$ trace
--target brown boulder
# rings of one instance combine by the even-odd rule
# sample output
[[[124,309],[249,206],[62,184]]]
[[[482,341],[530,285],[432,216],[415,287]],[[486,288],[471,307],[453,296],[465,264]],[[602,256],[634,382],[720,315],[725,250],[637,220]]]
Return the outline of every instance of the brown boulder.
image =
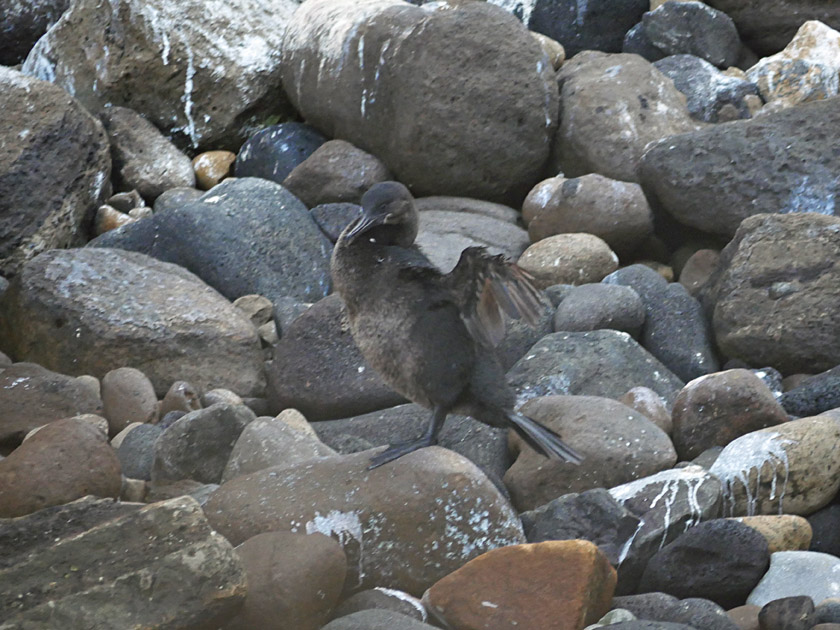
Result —
[[[616,583],[616,572],[595,544],[584,540],[567,540],[508,546],[487,552],[435,583],[423,596],[423,601],[430,613],[442,621],[445,627],[460,630],[508,628],[551,628],[555,630],[577,630],[600,619],[609,610]]]
[[[22,516],[50,506],[63,504],[88,495],[118,498],[122,486],[120,464],[115,452],[108,442],[107,434],[88,421],[80,418],[69,418],[53,422],[40,429],[7,457],[0,461],[0,517]]]

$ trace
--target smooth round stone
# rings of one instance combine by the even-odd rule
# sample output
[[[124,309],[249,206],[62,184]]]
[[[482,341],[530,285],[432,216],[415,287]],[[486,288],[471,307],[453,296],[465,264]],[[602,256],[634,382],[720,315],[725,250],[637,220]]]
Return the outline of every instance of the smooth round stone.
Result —
[[[771,601],[785,597],[808,595],[817,604],[828,598],[840,596],[840,558],[826,554],[808,551],[783,551],[773,553],[768,571],[747,598],[747,603],[762,606]]]
[[[768,543],[770,552],[808,550],[812,540],[812,529],[810,523],[804,517],[793,515],[761,515],[749,517],[741,517],[734,519],[754,529],[764,536]]]
[[[578,286],[569,291],[556,310],[553,320],[553,331],[566,331],[579,332],[603,329],[612,329],[626,332],[635,338],[639,336],[645,317],[645,309],[640,297],[632,288],[626,286],[592,283]]]
[[[651,389],[643,386],[638,386],[631,389],[619,399],[619,401],[641,413],[647,417],[655,424],[666,433],[670,435],[673,428],[672,418],[664,400],[661,396]]]
[[[290,173],[328,139],[313,127],[305,123],[295,122],[287,122],[281,124],[269,126],[253,135],[244,143],[236,157],[235,170],[236,177],[259,177],[280,183],[282,183]]]
[[[143,372],[134,368],[124,367],[107,372],[101,382],[101,389],[103,405],[103,414],[108,420],[110,432],[113,436],[121,431],[132,422],[148,423],[157,421],[158,403],[153,384]]]
[[[551,236],[541,240],[527,248],[520,257],[517,264],[533,276],[538,287],[543,288],[556,284],[572,284],[576,285],[597,282],[618,268],[618,257],[603,240],[596,236],[584,233],[570,233]]]
[[[759,613],[759,625],[762,630],[810,630],[814,624],[814,614],[815,608],[813,600],[807,596],[793,596],[778,599],[767,603]]]

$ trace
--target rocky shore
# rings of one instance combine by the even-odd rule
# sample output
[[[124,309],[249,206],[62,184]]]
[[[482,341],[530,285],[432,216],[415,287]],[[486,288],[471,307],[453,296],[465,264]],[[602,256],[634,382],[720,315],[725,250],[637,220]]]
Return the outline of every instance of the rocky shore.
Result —
[[[0,630],[99,628],[351,630],[584,630],[833,630],[840,628],[840,86],[840,5],[819,0],[445,0],[204,0],[39,0],[0,7],[0,597]],[[546,308],[536,328],[512,320],[498,351],[523,413],[552,427],[585,459],[581,466],[544,459],[513,435],[465,417],[449,417],[438,444],[368,471],[371,455],[421,433],[430,413],[389,390],[356,349],[328,270],[332,246],[372,184],[394,179],[410,187],[420,211],[419,246],[443,272],[452,269],[464,247],[478,245],[515,260],[544,292]]]

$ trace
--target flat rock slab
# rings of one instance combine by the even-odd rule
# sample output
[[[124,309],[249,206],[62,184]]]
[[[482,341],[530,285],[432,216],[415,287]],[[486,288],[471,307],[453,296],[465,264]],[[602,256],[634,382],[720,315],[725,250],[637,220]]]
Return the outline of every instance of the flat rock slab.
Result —
[[[215,491],[204,507],[212,526],[236,544],[264,531],[321,532],[339,540],[349,561],[345,590],[384,586],[419,595],[434,582],[488,550],[525,541],[517,514],[493,485],[471,462],[448,450],[436,446],[417,451],[371,471],[367,467],[374,451],[318,459],[287,467],[273,467],[228,481]]]
[[[263,364],[257,332],[249,320],[223,297],[185,269],[137,253],[101,248],[50,250],[29,262],[14,279],[0,303],[0,348],[13,356],[69,375],[90,374],[101,378],[112,369],[130,365],[146,374],[161,397],[174,381],[187,380],[204,391],[222,386],[245,396],[259,395],[264,389]]]
[[[804,104],[754,119],[738,121],[665,138],[647,149],[639,164],[638,174],[645,193],[653,206],[664,209],[680,222],[703,231],[731,238],[744,218],[756,214],[809,212],[836,214],[835,200],[840,191],[836,174],[840,160],[836,153],[836,137],[825,130],[836,129],[840,123],[840,96],[818,102]]]
[[[182,628],[219,627],[242,603],[246,590],[245,576],[231,544],[210,528],[197,502],[185,496],[122,513],[116,507],[114,517],[79,531],[76,521],[56,528],[54,511],[42,511],[20,519],[0,520],[0,533],[9,528],[26,531],[42,529],[45,520],[51,524],[53,536],[33,538],[15,544],[14,553],[5,557],[0,573],[0,614],[6,620],[0,627],[4,630],[32,630],[110,627]]]

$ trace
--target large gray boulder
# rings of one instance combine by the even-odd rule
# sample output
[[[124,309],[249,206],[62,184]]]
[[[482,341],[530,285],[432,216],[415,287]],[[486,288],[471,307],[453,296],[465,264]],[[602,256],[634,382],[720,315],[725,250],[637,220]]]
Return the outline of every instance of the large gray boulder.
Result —
[[[97,112],[106,104],[130,107],[172,136],[179,145],[192,147],[235,148],[269,116],[288,109],[280,85],[281,39],[283,29],[298,3],[293,0],[133,0],[103,3],[96,0],[73,1],[69,9],[30,52],[23,65],[23,72],[62,86],[92,112]]]
[[[709,233],[732,237],[743,219],[754,214],[773,212],[783,213],[812,212],[836,214],[835,200],[840,192],[840,181],[836,176],[840,163],[836,150],[838,139],[836,130],[840,127],[840,96],[822,101],[798,106],[750,120],[737,121],[663,139],[649,148],[641,159],[638,172],[641,184],[651,204],[665,210],[680,222]]]
[[[290,99],[306,120],[327,135],[344,139],[382,159],[389,169],[417,195],[444,194],[496,200],[523,196],[535,182],[546,159],[556,123],[557,93],[552,67],[536,40],[514,17],[497,7],[480,1],[440,10],[433,5],[418,7],[396,0],[307,0],[293,16],[283,40],[283,84]]]
[[[264,387],[261,349],[256,330],[244,314],[187,270],[137,253],[106,249],[50,250],[26,264],[12,282],[0,303],[0,349],[18,359],[34,362],[67,375],[91,374],[101,378],[112,369],[128,365],[141,369],[151,380],[159,397],[177,380],[186,380],[203,390],[224,387],[246,396],[260,395]]]
[[[63,90],[0,65],[0,109],[3,113],[0,129],[0,274],[15,273],[23,262],[50,248],[83,244],[86,239],[86,230],[95,210],[108,193],[111,164],[108,140],[101,123]]]

